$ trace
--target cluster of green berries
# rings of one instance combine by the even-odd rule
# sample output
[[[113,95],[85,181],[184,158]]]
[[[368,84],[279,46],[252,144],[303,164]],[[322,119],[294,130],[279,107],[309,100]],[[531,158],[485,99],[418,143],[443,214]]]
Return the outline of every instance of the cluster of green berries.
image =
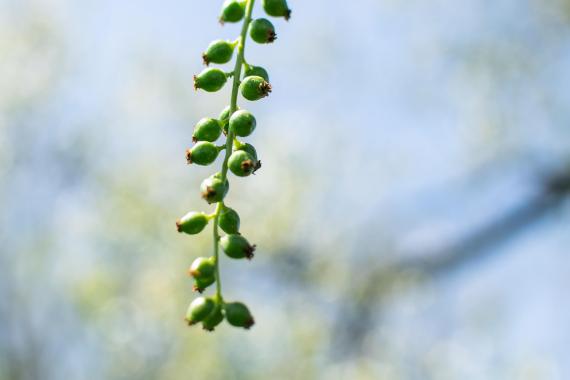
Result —
[[[206,166],[211,164],[217,159],[219,152],[226,149],[226,145],[216,146],[214,143],[222,133],[227,134],[229,129],[234,134],[233,150],[229,158],[228,166],[232,173],[240,177],[249,176],[261,167],[261,162],[258,158],[256,150],[251,144],[242,142],[236,137],[246,137],[252,134],[256,127],[256,118],[247,110],[237,110],[228,121],[205,118],[201,120],[196,124],[192,138],[195,143],[193,147],[186,151],[186,159],[188,164],[194,164]],[[209,203],[221,202],[229,188],[229,183],[221,179],[221,173],[216,173],[202,182],[202,196]]]
[[[220,23],[230,22],[231,23],[235,23],[241,21],[245,15],[247,0],[225,0],[222,9],[220,17]],[[283,17],[288,21],[291,15],[291,11],[288,7],[286,0],[262,0],[262,6],[267,14],[274,17]]]
[[[186,160],[188,164],[207,166],[215,162],[222,151],[225,155],[221,170],[203,180],[200,187],[202,198],[209,204],[217,204],[214,213],[190,212],[176,222],[178,232],[194,235],[202,232],[212,220],[214,225],[214,255],[210,257],[198,257],[191,264],[189,274],[194,280],[193,290],[201,293],[216,283],[216,295],[209,297],[200,296],[191,302],[185,320],[191,325],[201,323],[204,329],[211,331],[225,319],[231,325],[248,329],[255,323],[247,306],[239,302],[226,302],[222,299],[219,272],[219,247],[231,259],[253,259],[255,248],[240,232],[240,215],[224,202],[229,189],[228,171],[239,177],[247,177],[260,169],[261,164],[254,146],[239,139],[250,136],[257,127],[256,117],[250,112],[238,107],[235,100],[238,92],[249,101],[261,100],[272,92],[268,73],[263,67],[250,65],[245,61],[244,51],[246,32],[253,41],[262,44],[273,43],[277,38],[273,24],[265,18],[251,19],[254,0],[225,0],[220,17],[220,23],[234,23],[244,20],[242,35],[236,41],[218,40],[211,43],[202,55],[204,65],[225,64],[231,61],[237,49],[236,69],[229,73],[218,68],[208,67],[194,77],[194,87],[209,92],[216,92],[223,88],[229,78],[233,78],[232,104],[224,109],[217,118],[204,117],[195,125],[192,137],[194,145],[186,151]],[[285,0],[262,0],[263,7],[267,15],[289,19],[291,12]],[[216,146],[216,141],[225,135],[225,144]],[[226,234],[219,236],[219,228]]]
[[[261,67],[249,66],[245,72],[247,76],[242,80],[239,88],[242,96],[248,100],[253,101],[259,100],[267,96],[271,93],[272,88],[269,82],[266,70]],[[222,70],[218,68],[206,68],[199,74],[194,77],[194,88],[203,90],[209,92],[216,92],[222,89],[226,83],[229,76],[233,75],[233,73],[226,73]],[[212,62],[206,51],[203,59]],[[266,74],[261,77],[260,74]]]
[[[218,298],[214,297],[197,297],[189,306],[186,316],[186,320],[190,326],[201,322],[204,329],[212,332],[225,318],[230,325],[247,329],[254,325],[254,320],[247,306],[239,302],[234,302],[226,303],[220,302]]]

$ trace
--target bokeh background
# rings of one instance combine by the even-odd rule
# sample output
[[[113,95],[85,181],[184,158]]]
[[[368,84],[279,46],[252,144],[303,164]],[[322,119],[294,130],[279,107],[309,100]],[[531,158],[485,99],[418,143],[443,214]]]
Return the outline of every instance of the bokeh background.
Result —
[[[233,180],[228,203],[242,214],[243,234],[258,245],[257,257],[250,263],[222,260],[225,299],[246,301],[258,321],[249,333],[223,325],[214,334],[186,326],[181,319],[194,295],[186,271],[193,258],[211,253],[210,232],[193,238],[175,233],[174,220],[189,210],[211,210],[199,197],[199,183],[216,168],[187,167],[183,151],[190,146],[193,124],[203,116],[216,116],[229,102],[229,86],[217,94],[195,93],[191,77],[202,69],[200,54],[212,39],[237,37],[239,26],[216,23],[221,1],[195,0],[0,0],[0,379],[570,379],[570,224],[570,17],[569,0],[423,0],[289,1],[294,13],[291,22],[275,21],[279,39],[272,46],[247,45],[248,62],[268,67],[275,92],[266,101],[240,104],[256,113],[259,127],[251,138],[264,164],[255,177]]]

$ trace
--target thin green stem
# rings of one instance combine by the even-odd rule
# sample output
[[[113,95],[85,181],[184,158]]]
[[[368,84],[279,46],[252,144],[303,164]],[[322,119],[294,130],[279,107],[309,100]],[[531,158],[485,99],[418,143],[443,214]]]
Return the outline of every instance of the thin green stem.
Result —
[[[223,302],[222,294],[222,290],[220,276],[219,253],[219,240],[220,238],[218,230],[218,221],[220,210],[222,207],[222,201],[216,204],[216,209],[214,215],[214,226],[213,230],[214,246],[215,268],[216,284],[216,297],[219,302]]]
[[[252,19],[252,13],[255,0],[247,0],[246,4],[245,17],[240,36],[237,41],[238,52],[233,73],[233,82],[230,107],[230,117],[237,109],[237,101],[242,69],[245,61],[244,56],[246,39],[248,29]],[[221,280],[220,274],[219,251],[219,242],[220,238],[218,226],[219,215],[224,205],[223,201],[217,203],[215,212],[213,232],[214,242],[214,248],[216,284],[216,296],[219,301],[223,303]],[[226,146],[224,160],[222,165],[221,178],[222,182],[226,181],[228,169],[228,161],[232,151],[232,146],[235,136],[234,132],[229,127],[226,139]]]

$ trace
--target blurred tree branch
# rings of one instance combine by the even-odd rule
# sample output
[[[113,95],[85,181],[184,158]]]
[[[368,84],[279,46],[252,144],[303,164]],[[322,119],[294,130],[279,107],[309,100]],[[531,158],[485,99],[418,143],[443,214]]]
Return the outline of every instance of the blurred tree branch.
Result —
[[[356,289],[351,289],[344,302],[340,302],[344,309],[337,314],[335,329],[335,342],[331,345],[335,359],[345,358],[360,352],[363,340],[374,324],[375,311],[393,291],[398,282],[413,273],[413,279],[428,279],[449,274],[472,261],[487,258],[492,253],[499,252],[491,249],[506,241],[559,208],[570,195],[570,166],[560,170],[553,171],[542,178],[538,192],[521,205],[508,210],[496,219],[490,220],[480,228],[441,248],[423,254],[421,259],[416,258],[403,260],[390,264],[385,263],[380,267],[372,270]]]
[[[400,262],[395,268],[399,270],[416,270],[430,276],[445,274],[460,267],[474,259],[479,259],[489,254],[492,248],[525,229],[559,207],[564,200],[570,195],[570,169],[567,169],[553,173],[545,178],[537,194],[522,205],[506,211],[502,216],[488,222],[480,228],[439,250],[424,255],[427,259],[417,259]]]

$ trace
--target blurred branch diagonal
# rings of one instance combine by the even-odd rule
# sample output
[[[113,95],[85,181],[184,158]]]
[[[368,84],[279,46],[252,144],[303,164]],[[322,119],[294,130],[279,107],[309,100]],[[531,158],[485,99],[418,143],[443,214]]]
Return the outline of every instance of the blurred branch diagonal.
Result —
[[[392,257],[415,257],[381,265],[358,284],[364,284],[358,289],[350,289],[350,293],[341,304],[344,305],[336,322],[337,342],[331,346],[335,357],[340,358],[360,353],[362,341],[369,332],[369,328],[376,325],[373,320],[382,317],[374,314],[378,307],[389,294],[394,284],[401,280],[403,276],[413,275],[419,281],[450,275],[472,261],[485,259],[501,251],[495,248],[557,210],[570,196],[570,167],[551,171],[546,175],[541,175],[541,182],[537,185],[538,191],[520,204],[504,211],[501,215],[484,223],[481,227],[454,241],[444,243],[443,247],[425,251],[420,254],[411,254],[393,253]],[[345,315],[350,309],[349,318]]]
[[[449,273],[459,268],[472,260],[480,259],[485,255],[495,252],[491,248],[521,232],[532,224],[538,222],[543,217],[558,209],[570,194],[570,170],[566,169],[554,172],[546,177],[543,182],[539,184],[539,190],[537,194],[532,196],[520,205],[506,211],[496,219],[490,220],[480,228],[434,252],[422,254],[428,259],[423,260],[417,259],[403,262],[395,266],[398,271],[412,270],[432,276]]]

